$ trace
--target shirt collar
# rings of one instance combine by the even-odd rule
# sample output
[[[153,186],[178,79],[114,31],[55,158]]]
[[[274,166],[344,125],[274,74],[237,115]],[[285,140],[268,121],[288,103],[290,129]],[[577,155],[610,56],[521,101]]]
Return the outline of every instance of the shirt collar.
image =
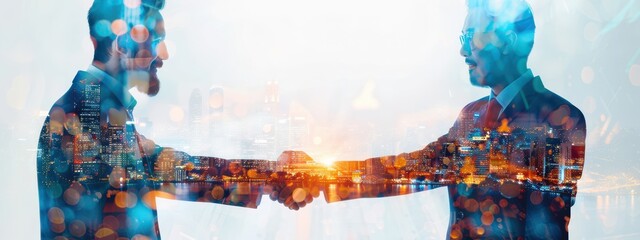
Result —
[[[525,85],[533,79],[533,74],[531,70],[527,68],[527,71],[520,76],[520,77],[506,86],[497,96],[491,91],[490,95],[490,99],[496,98],[497,102],[502,106],[501,114],[505,109],[522,89]]]
[[[137,103],[135,99],[122,83],[108,74],[102,70],[91,64],[88,68],[87,72],[97,78],[102,80],[101,81],[107,88],[111,92],[115,95],[117,99],[121,102],[123,106],[130,110],[134,108]]]

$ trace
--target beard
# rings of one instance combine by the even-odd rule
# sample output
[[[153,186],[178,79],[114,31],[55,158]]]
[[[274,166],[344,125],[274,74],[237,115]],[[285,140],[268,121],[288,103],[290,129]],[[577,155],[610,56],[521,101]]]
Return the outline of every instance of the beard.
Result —
[[[124,73],[126,81],[130,87],[136,87],[138,91],[147,95],[151,97],[155,96],[159,93],[160,87],[160,81],[157,75],[157,64],[156,59],[148,63],[149,58],[121,58],[120,63],[123,69],[129,69]],[[163,66],[161,60],[159,66]]]
[[[156,73],[150,73],[149,76],[147,91],[145,92],[148,96],[152,97],[157,95],[160,89],[160,81]]]
[[[473,86],[482,87],[487,87],[488,85],[487,78],[487,74],[482,70],[484,69],[478,68],[477,67],[474,69],[469,71],[469,78],[470,82]]]
[[[128,84],[132,87],[136,87],[138,91],[147,95],[151,97],[155,96],[159,93],[160,87],[160,81],[155,71],[151,71],[151,72],[143,70],[138,70],[136,71],[128,71],[127,74]]]

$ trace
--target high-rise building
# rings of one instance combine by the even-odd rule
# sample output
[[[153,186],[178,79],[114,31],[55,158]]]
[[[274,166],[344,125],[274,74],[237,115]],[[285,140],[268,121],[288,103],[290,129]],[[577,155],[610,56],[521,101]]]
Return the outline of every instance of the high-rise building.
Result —
[[[561,139],[557,138],[547,138],[545,148],[543,178],[548,181],[555,182],[559,181],[560,172],[560,159],[561,143]]]
[[[220,115],[223,113],[224,109],[224,89],[218,86],[214,86],[210,88],[209,93],[208,105],[209,109],[209,114],[212,115]]]
[[[365,172],[366,170],[366,161],[335,161],[332,165],[334,169],[345,174],[350,174],[354,172],[355,171]]]
[[[365,171],[366,175],[370,176],[374,176],[381,177],[386,173],[385,171],[385,167],[382,163],[382,161],[381,157],[378,157],[374,158],[370,158],[365,160]]]
[[[87,80],[81,80],[83,88],[78,93],[76,88],[74,88],[74,96],[77,96],[81,98],[79,102],[80,106],[76,106],[76,109],[79,109],[79,120],[82,125],[82,132],[96,135],[100,134],[100,82],[90,82]]]
[[[112,125],[110,124],[104,132],[103,149],[103,157],[105,161],[109,166],[114,167],[124,167],[125,142],[124,138],[125,134],[125,127],[121,125],[116,124]]]
[[[314,161],[308,154],[303,151],[295,151],[287,150],[289,151],[285,151],[278,157],[277,162],[277,169],[278,171],[282,171],[283,169],[289,165],[302,164],[313,163]]]
[[[570,155],[564,167],[565,168],[564,175],[564,182],[574,182],[581,178],[584,162],[585,151],[585,147],[584,143],[577,143],[571,146]]]
[[[280,96],[279,95],[279,85],[278,81],[268,81],[266,87],[265,86],[264,104],[265,102],[264,108],[266,112],[271,114],[276,117],[279,113]]]
[[[183,181],[187,179],[186,171],[185,166],[175,166],[175,171],[174,169],[175,174],[174,179],[176,181]]]
[[[79,109],[78,114],[68,117],[68,119],[74,119],[78,121],[71,121],[72,125],[75,123],[77,132],[75,142],[73,159],[74,173],[80,179],[85,179],[97,175],[96,170],[98,162],[100,151],[97,143],[100,138],[100,85],[98,81],[81,80],[81,87],[73,89],[73,95],[81,99],[73,104],[80,104],[75,108]]]
[[[310,134],[309,125],[306,117],[298,116],[294,116],[289,119],[289,142],[291,149],[300,149],[304,147],[308,142]]]
[[[288,118],[279,118],[275,123],[275,151],[278,152],[286,151],[291,149],[291,146],[289,142],[289,135],[290,131],[289,126],[289,122],[290,122]]]

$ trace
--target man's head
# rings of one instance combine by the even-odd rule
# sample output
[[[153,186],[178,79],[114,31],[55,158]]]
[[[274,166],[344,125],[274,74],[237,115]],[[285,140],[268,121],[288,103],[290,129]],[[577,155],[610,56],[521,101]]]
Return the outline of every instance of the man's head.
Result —
[[[159,11],[164,7],[164,0],[95,0],[89,11],[88,18],[91,38],[95,48],[94,57],[94,63],[127,86],[136,87],[140,91],[152,96],[156,95],[159,91],[160,83],[156,73],[158,68],[162,67],[163,61],[169,57],[163,41],[165,36],[164,21]]]
[[[530,6],[523,0],[467,0],[468,12],[460,39],[462,43],[460,52],[469,66],[470,81],[473,85],[500,89],[520,75],[527,67],[527,59],[532,48],[534,40],[535,25]]]

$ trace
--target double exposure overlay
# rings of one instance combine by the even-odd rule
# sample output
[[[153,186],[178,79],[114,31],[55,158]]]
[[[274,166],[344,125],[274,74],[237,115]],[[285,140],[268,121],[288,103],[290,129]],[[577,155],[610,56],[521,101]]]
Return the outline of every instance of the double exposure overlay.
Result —
[[[470,85],[491,89],[489,95],[466,105],[459,113],[449,132],[437,139],[423,139],[426,147],[411,152],[356,160],[336,160],[322,164],[305,152],[293,149],[282,152],[277,159],[268,159],[269,153],[251,153],[265,159],[229,159],[212,156],[197,156],[158,145],[135,130],[141,123],[132,115],[137,102],[128,90],[135,88],[151,97],[159,93],[161,84],[158,72],[170,57],[164,39],[166,34],[164,21],[160,12],[164,7],[164,0],[95,0],[87,16],[95,52],[92,63],[86,70],[78,71],[69,89],[50,109],[40,135],[37,152],[41,238],[160,239],[155,197],[257,208],[264,194],[291,210],[299,210],[321,196],[328,202],[402,195],[443,187],[448,189],[451,215],[447,238],[451,239],[502,238],[515,239],[567,239],[571,213],[585,161],[586,122],[582,112],[567,100],[547,89],[527,63],[533,45],[536,26],[531,9],[525,1],[467,0],[467,16],[459,39],[461,61],[467,64]],[[275,133],[284,132],[289,140],[305,130],[304,119],[289,118],[284,124],[264,125],[265,138],[251,143],[264,152],[275,152],[275,148],[268,145],[285,139]],[[209,106],[215,111],[222,111],[223,88],[215,87],[210,90]],[[274,109],[279,99],[267,93],[265,119],[276,121]],[[277,92],[277,85],[270,82],[266,92]],[[222,135],[222,130],[212,127],[213,133]],[[202,100],[198,92],[194,98]]]

